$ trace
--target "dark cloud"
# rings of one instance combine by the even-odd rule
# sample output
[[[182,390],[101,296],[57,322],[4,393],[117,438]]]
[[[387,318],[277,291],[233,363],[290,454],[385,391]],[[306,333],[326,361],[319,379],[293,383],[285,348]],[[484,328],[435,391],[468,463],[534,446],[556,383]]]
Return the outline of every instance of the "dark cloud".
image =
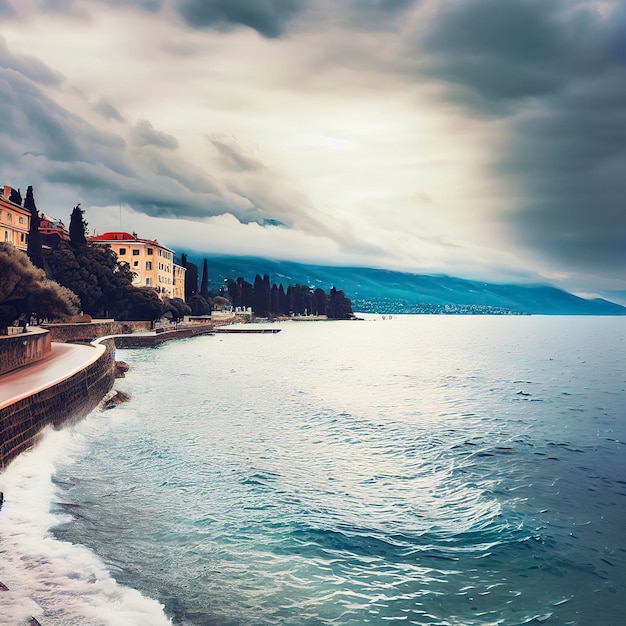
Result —
[[[15,10],[8,0],[0,0],[0,18],[9,18],[14,17],[16,13]]]
[[[152,146],[137,148],[128,145],[118,135],[101,131],[57,104],[26,78],[14,71],[0,70],[0,140],[4,149],[0,153],[0,169],[8,176],[20,177],[13,182],[17,187],[26,171],[30,179],[25,184],[64,186],[70,188],[73,196],[86,204],[100,205],[117,204],[120,200],[128,203],[136,209],[161,215],[178,215],[194,218],[230,212],[245,221],[249,214],[249,203],[243,198],[234,198],[227,202],[214,184],[190,165],[178,159],[159,156],[160,151]]]
[[[115,7],[122,7],[135,6],[143,10],[154,13],[158,13],[164,6],[164,0],[98,0],[100,3]]]
[[[571,270],[596,272],[623,279],[626,266],[626,212],[623,208],[626,194],[626,68],[576,87],[576,91],[553,98],[533,114],[522,115],[512,121],[509,150],[503,152],[503,159],[495,168],[496,174],[509,181],[511,190],[519,190],[519,198],[510,219],[512,233],[521,244]]]
[[[270,38],[276,38],[283,35],[289,21],[304,9],[308,0],[178,0],[173,3],[179,11],[186,23],[193,28],[212,28],[228,30],[238,26],[246,26],[255,30],[264,36]]]
[[[93,110],[100,114],[105,118],[110,120],[114,120],[119,122],[123,122],[124,118],[114,106],[108,101],[104,98],[100,98],[100,100],[93,105]]]
[[[253,160],[239,152],[234,142],[230,142],[230,156],[222,156],[240,179],[242,170],[254,178],[251,182],[241,181],[241,186],[219,183],[200,169],[178,157],[175,149],[178,143],[175,137],[155,130],[147,120],[140,120],[130,131],[132,142],[127,144],[118,134],[100,130],[55,102],[36,84],[16,70],[0,68],[0,166],[7,183],[17,186],[34,185],[45,199],[48,192],[70,197],[68,205],[80,201],[86,206],[109,206],[124,202],[136,210],[150,215],[196,219],[229,213],[243,223],[256,222],[260,224],[278,215],[285,224],[304,223],[313,233],[324,228],[300,207],[301,203],[295,205],[258,172]],[[8,58],[10,68],[17,65],[15,58]],[[228,154],[227,143],[223,144],[223,155]],[[55,207],[46,207],[52,213]],[[22,180],[27,172],[28,180]]]
[[[210,142],[215,148],[219,154],[221,163],[227,169],[242,172],[259,170],[264,168],[263,164],[257,160],[244,154],[241,148],[236,142],[215,136],[208,138]]]
[[[150,122],[146,120],[139,120],[132,130],[132,140],[134,145],[141,146],[153,146],[169,150],[176,150],[179,146],[178,140],[173,136],[163,132],[155,130]]]
[[[626,266],[626,212],[621,208],[626,194],[626,82],[626,7],[621,3],[608,15],[578,0],[554,0],[548,3],[537,0],[471,0],[447,2],[442,6],[417,46],[426,58],[419,66],[429,77],[449,86],[445,97],[471,114],[501,117],[500,127],[505,130],[494,154],[493,174],[508,187],[513,210],[502,218],[508,223],[511,236],[516,245],[532,250],[551,265],[570,271],[595,272],[599,275],[621,277]]]
[[[36,58],[26,55],[13,54],[8,49],[6,45],[6,41],[0,34],[0,68],[11,70],[23,75],[33,81],[41,84],[57,86],[63,82],[63,78],[61,74],[53,70],[40,60]]]

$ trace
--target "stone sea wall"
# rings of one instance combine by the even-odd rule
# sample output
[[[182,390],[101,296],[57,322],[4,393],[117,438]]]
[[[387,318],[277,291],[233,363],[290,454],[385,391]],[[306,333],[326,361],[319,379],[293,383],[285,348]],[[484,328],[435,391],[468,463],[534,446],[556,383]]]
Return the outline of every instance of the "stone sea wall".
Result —
[[[48,425],[59,427],[65,423],[83,418],[94,409],[113,385],[115,377],[115,346],[112,339],[106,339],[101,342],[105,349],[96,360],[68,378],[18,401],[0,410],[0,472],[4,469],[12,459],[35,444],[43,428]]]
[[[52,341],[61,343],[83,341],[91,341],[97,338],[113,335],[125,334],[141,332],[150,330],[151,326],[150,322],[133,322],[131,321],[123,322],[111,320],[65,324],[61,323],[53,324],[43,324],[42,327],[49,331],[51,336]]]
[[[160,332],[150,335],[127,335],[114,337],[115,343],[118,348],[132,348],[156,346],[166,341],[191,337],[208,334],[212,332],[214,328],[215,324],[196,324],[187,326],[180,326],[175,330]]]
[[[0,375],[7,373],[22,366],[30,364],[45,358],[51,351],[51,337],[48,332],[37,329],[33,329],[26,333],[21,333],[13,335],[0,337]]]

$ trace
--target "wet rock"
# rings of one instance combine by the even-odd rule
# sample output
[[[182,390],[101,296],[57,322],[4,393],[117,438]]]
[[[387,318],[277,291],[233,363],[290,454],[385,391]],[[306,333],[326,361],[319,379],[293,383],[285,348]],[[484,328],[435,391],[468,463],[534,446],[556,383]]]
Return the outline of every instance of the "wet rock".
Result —
[[[122,361],[116,361],[115,364],[115,378],[123,378],[125,377],[125,373],[130,369],[128,364]]]
[[[130,395],[122,391],[116,390],[111,390],[103,399],[101,405],[103,409],[111,409],[121,404],[130,400]]]

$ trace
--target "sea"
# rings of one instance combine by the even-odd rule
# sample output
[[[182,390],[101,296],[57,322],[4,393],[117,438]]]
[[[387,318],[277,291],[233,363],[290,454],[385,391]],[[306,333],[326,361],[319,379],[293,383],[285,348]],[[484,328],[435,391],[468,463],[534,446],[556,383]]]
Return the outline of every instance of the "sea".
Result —
[[[396,623],[445,626],[526,625],[621,626],[626,610],[626,318],[515,316],[362,316],[362,321],[309,322],[293,321],[261,326],[281,331],[274,334],[221,334],[168,342],[154,348],[117,351],[131,369],[115,386],[131,395],[131,401],[107,411],[97,410],[74,425],[46,432],[39,445],[13,462],[0,478],[5,501],[0,512],[0,578],[10,591],[0,591],[0,625],[19,626],[33,616],[44,626],[386,626]]]

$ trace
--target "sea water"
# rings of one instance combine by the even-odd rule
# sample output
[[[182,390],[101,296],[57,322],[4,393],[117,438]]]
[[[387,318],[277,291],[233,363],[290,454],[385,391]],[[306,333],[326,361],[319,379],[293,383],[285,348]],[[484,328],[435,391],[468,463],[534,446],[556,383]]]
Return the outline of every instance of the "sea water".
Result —
[[[616,626],[624,623],[626,580],[626,318],[407,316],[366,316],[359,322],[291,322],[276,324],[280,334],[207,336],[167,343],[157,348],[117,351],[131,369],[115,386],[131,394],[131,401],[108,412],[95,412],[76,425],[47,433],[39,447],[17,459],[0,477],[6,500],[0,514],[0,579],[12,589],[0,593],[0,624],[14,626],[33,614],[46,626],[186,626],[420,624],[453,626],[526,624]]]

